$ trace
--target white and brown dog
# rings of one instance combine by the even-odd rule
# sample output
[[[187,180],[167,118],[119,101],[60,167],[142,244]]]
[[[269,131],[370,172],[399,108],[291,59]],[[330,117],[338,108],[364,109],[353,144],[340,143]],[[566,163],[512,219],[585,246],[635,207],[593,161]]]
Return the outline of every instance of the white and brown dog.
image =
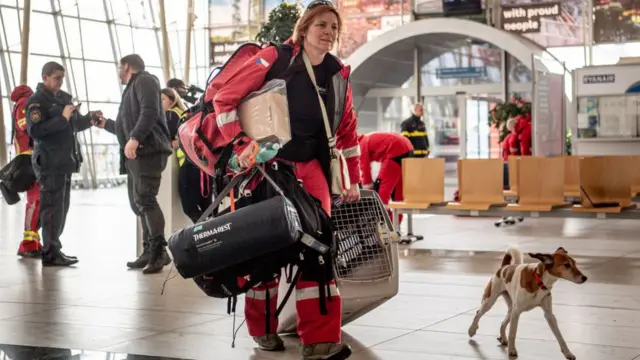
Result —
[[[539,306],[541,307],[548,324],[556,338],[565,357],[571,360],[576,359],[569,349],[560,331],[555,317],[552,310],[552,299],[551,290],[554,283],[559,279],[564,279],[579,284],[586,282],[587,278],[578,268],[574,259],[568,255],[567,251],[561,247],[551,254],[529,253],[531,257],[541,261],[537,263],[523,263],[523,253],[518,249],[511,246],[504,256],[501,267],[491,279],[484,291],[481,305],[468,331],[470,338],[476,334],[480,318],[493,306],[501,294],[508,304],[508,313],[501,325],[498,341],[503,345],[507,345],[509,356],[517,357],[515,341],[519,318],[522,313]],[[510,323],[509,336],[506,336],[506,328]]]

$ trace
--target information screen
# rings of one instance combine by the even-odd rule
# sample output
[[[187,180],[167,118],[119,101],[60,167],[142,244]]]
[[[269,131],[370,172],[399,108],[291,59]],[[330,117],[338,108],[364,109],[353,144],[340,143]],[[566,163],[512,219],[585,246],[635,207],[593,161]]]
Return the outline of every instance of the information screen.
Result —
[[[446,16],[474,15],[482,13],[482,0],[443,0],[443,15]]]

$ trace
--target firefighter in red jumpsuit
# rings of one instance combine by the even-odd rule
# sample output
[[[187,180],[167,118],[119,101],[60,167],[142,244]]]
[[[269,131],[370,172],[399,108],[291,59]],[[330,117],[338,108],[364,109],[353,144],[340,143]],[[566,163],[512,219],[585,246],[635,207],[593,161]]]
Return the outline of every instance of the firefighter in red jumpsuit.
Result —
[[[39,234],[40,193],[37,181],[27,190],[26,195],[27,200],[25,218],[23,238],[18,250],[18,255],[25,257],[40,257],[42,247]],[[34,91],[26,85],[20,85],[13,90],[11,94],[11,101],[15,102],[12,112],[12,116],[14,123],[13,139],[15,148],[16,155],[25,154],[31,154],[33,147],[32,141],[28,135],[25,111],[25,104]]]
[[[413,146],[410,140],[402,135],[390,132],[375,132],[359,136],[360,154],[361,152],[360,164],[362,181],[364,189],[375,189],[384,205],[388,205],[391,199],[395,201],[403,201],[402,174],[402,159],[413,156]],[[371,166],[371,162],[376,162],[380,163],[380,169],[375,184],[372,178]],[[402,215],[399,215],[399,221],[402,222]]]
[[[238,68],[217,92],[213,100],[220,136],[215,141],[229,143],[242,131],[237,114],[237,108],[242,100],[252,92],[260,89],[268,77],[285,79],[286,83],[292,138],[277,154],[277,158],[295,164],[294,170],[303,187],[320,202],[326,213],[331,214],[331,196],[327,171],[330,163],[329,148],[321,103],[323,103],[336,141],[336,148],[341,150],[346,162],[350,179],[344,197],[344,201],[357,201],[359,197],[360,174],[356,116],[353,109],[351,88],[348,80],[350,68],[342,64],[338,58],[329,53],[336,43],[341,26],[340,15],[329,0],[315,0],[310,3],[296,25],[293,37],[284,44],[294,45],[290,60],[286,59],[287,68],[283,73],[273,74],[269,71],[274,64],[280,64],[278,48],[274,46],[266,47]],[[297,330],[302,344],[302,359],[345,359],[352,353],[348,345],[341,343],[341,325],[342,307],[341,300],[334,278],[326,285],[322,285],[304,270],[296,285]],[[256,286],[247,293],[245,299],[245,315],[249,332],[261,350],[280,351],[284,349],[283,340],[277,335],[278,321],[274,315],[277,307],[278,284],[278,280]],[[252,149],[256,145],[244,146],[237,149],[239,164],[244,167],[251,166]],[[309,72],[313,71],[317,87],[313,85]],[[252,143],[250,138],[242,136],[243,144]],[[312,70],[305,65],[305,54]],[[325,304],[325,312],[320,304]]]

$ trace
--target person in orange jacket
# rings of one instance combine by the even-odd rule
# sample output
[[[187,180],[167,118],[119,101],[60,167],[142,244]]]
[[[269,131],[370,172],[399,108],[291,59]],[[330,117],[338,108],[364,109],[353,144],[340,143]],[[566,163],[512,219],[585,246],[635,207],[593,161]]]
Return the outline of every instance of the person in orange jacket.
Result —
[[[358,139],[360,147],[360,165],[363,188],[368,189],[372,189],[376,191],[384,205],[388,205],[391,199],[395,201],[403,201],[402,176],[402,159],[409,157],[413,157],[414,148],[410,140],[400,134],[389,132],[374,132],[372,133],[359,135]],[[372,178],[371,166],[371,162],[379,162],[381,165],[375,184]],[[402,222],[402,215],[400,215],[399,222]]]
[[[40,258],[42,246],[40,240],[39,232],[40,195],[39,184],[36,182],[27,190],[26,195],[27,200],[24,226],[23,239],[19,246],[18,253],[19,256]],[[31,154],[33,147],[33,142],[27,131],[27,125],[25,111],[25,105],[30,96],[33,95],[33,91],[29,86],[21,85],[15,88],[11,94],[11,101],[15,102],[12,112],[13,124],[13,139],[16,155],[25,154]]]

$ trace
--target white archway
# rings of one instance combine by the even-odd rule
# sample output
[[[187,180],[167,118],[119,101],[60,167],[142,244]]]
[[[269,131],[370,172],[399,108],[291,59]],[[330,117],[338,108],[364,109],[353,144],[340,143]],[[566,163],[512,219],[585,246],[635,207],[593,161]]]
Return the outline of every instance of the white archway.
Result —
[[[369,59],[389,46],[398,42],[410,39],[414,37],[437,34],[445,34],[458,35],[488,42],[506,51],[530,69],[532,68],[532,55],[541,55],[546,52],[544,48],[526,38],[473,21],[450,18],[434,18],[410,22],[404,25],[388,31],[378,36],[374,39],[358,48],[345,62],[352,67],[352,72]]]

